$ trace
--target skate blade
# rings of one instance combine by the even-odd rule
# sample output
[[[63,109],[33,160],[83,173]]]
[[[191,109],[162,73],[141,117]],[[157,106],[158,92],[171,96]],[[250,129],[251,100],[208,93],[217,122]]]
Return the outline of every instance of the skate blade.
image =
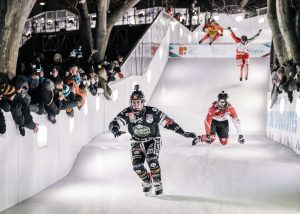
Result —
[[[159,194],[154,196],[158,198],[158,199],[162,199],[163,198],[163,194]]]
[[[150,190],[149,192],[145,192],[145,196],[151,196],[152,194]]]

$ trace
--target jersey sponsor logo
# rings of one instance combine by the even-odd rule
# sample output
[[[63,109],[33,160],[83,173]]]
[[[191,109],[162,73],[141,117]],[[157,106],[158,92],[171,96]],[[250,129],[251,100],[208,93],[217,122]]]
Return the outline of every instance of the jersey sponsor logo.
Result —
[[[153,122],[153,115],[151,114],[146,114],[146,122],[151,123]]]
[[[133,127],[133,131],[134,135],[135,135],[139,137],[147,137],[150,133],[151,135],[151,131],[149,127],[141,125],[142,124],[139,124]]]
[[[166,119],[164,120],[166,121],[164,121],[166,125],[172,125],[174,122],[172,119],[168,118]]]
[[[134,153],[135,155],[140,154],[140,151],[134,151]]]
[[[129,120],[131,123],[135,123],[136,122],[136,118],[134,114],[135,113],[130,112],[127,114],[129,118]]]
[[[153,168],[157,166],[157,164],[155,163],[151,163],[150,166],[151,167]]]

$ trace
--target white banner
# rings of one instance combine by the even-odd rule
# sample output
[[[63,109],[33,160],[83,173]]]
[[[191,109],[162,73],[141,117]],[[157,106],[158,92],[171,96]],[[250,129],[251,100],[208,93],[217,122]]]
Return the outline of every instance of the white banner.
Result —
[[[271,139],[275,141],[291,148],[296,151],[296,153],[300,154],[300,122],[300,93],[296,92],[295,91],[294,96],[295,100],[291,103],[289,102],[286,94],[279,95],[277,100],[275,104],[271,110],[269,107],[271,102],[270,98],[270,94],[268,95],[269,99],[268,103],[267,120],[267,136]]]
[[[235,58],[236,49],[236,45],[234,44],[220,44],[214,45],[214,44],[210,46],[205,44],[199,45],[188,45],[170,44],[169,56],[172,58]],[[252,43],[254,44],[249,44],[249,50],[250,58],[253,58],[268,57],[270,52],[271,43]]]

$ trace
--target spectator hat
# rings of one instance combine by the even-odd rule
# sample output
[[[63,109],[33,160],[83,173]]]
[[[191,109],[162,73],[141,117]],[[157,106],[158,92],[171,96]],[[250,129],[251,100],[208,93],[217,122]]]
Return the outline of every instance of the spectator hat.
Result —
[[[42,86],[48,90],[53,90],[54,89],[54,85],[53,81],[52,81],[48,79],[47,79],[43,82]]]

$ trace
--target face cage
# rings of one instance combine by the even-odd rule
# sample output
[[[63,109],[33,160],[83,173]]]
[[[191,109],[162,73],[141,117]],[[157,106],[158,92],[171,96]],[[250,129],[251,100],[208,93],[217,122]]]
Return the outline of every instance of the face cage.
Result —
[[[218,103],[217,103],[219,108],[225,108],[227,105],[227,101],[223,99],[221,100],[219,100]]]

